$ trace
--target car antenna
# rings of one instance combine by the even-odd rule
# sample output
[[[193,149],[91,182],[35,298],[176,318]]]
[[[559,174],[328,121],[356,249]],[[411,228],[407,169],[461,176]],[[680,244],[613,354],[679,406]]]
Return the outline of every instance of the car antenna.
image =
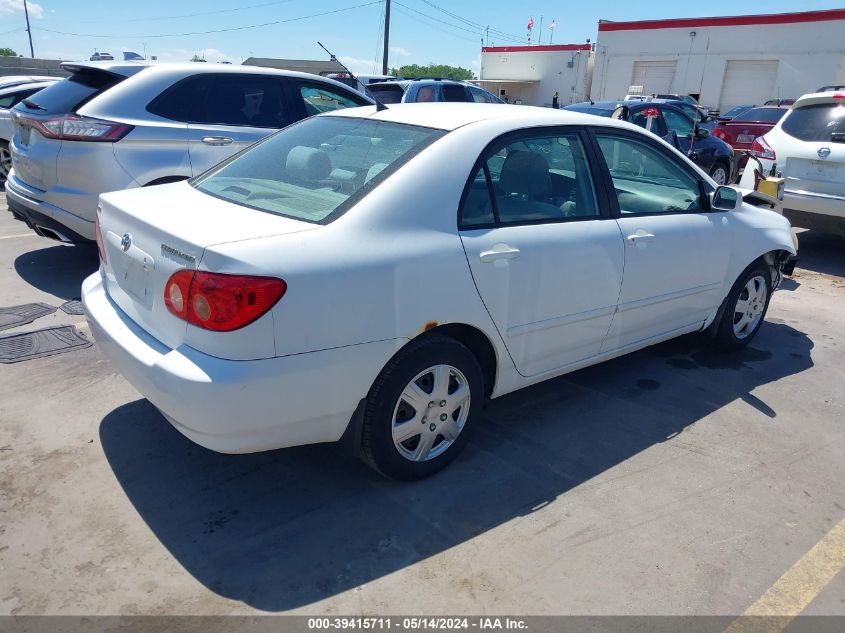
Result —
[[[354,73],[344,64],[320,42],[317,40],[317,44],[330,56],[330,60],[339,64],[353,80],[358,80]],[[377,112],[387,110],[387,107],[377,98],[371,95],[367,95],[374,100],[376,104]]]

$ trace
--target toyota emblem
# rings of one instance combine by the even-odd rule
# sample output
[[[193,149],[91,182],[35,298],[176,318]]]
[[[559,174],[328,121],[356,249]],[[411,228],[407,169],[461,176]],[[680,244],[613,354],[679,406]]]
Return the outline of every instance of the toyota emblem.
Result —
[[[818,156],[823,159],[827,158],[830,155],[831,151],[829,147],[823,147],[817,150],[817,152]]]
[[[128,251],[132,243],[132,239],[130,233],[125,233],[121,240],[121,246],[124,252]]]

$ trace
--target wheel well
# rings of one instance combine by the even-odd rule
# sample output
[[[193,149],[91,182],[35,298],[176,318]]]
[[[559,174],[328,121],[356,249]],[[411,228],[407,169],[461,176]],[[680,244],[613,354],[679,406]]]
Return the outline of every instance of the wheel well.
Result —
[[[178,182],[188,179],[188,176],[167,176],[165,177],[159,178],[145,184],[144,187],[165,184],[171,183]]]
[[[497,369],[497,359],[494,346],[483,332],[475,327],[464,324],[445,324],[430,329],[425,333],[434,333],[451,338],[463,344],[471,351],[478,361],[485,379],[486,396],[491,394],[495,385]]]

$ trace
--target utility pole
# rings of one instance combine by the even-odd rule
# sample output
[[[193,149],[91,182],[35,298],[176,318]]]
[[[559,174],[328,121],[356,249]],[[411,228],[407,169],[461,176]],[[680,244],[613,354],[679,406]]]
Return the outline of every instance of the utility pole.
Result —
[[[30,49],[31,53],[31,57],[34,58],[34,51],[32,42],[32,38],[27,4],[26,0],[22,3],[24,4],[25,14],[27,26],[27,33],[28,33]]]
[[[384,33],[384,39],[382,71],[383,76],[388,74],[388,62],[389,40],[390,16],[390,12],[391,4],[390,0],[385,0],[385,10]]]

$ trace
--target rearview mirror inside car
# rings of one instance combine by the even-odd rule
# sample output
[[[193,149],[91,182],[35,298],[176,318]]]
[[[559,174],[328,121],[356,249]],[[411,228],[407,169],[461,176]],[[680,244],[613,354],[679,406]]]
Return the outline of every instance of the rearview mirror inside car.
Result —
[[[734,210],[741,204],[741,195],[736,189],[726,186],[719,186],[712,195],[711,207],[715,210],[728,211]]]

